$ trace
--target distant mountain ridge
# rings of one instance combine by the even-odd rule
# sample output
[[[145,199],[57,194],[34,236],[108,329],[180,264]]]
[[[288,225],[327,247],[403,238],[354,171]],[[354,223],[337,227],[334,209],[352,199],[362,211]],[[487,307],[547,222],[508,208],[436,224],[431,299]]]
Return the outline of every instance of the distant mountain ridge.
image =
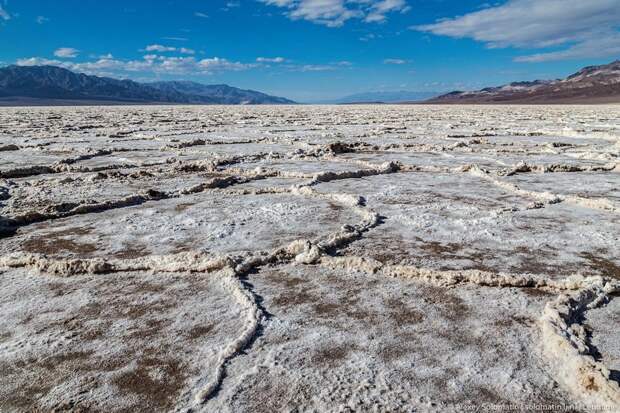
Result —
[[[258,91],[238,89],[224,84],[208,85],[190,81],[167,81],[163,82],[154,82],[145,84],[166,93],[178,93],[190,96],[197,96],[210,103],[241,104],[260,104],[264,103],[277,104],[292,104],[294,102],[285,98],[268,95]]]
[[[17,101],[22,97],[26,101],[36,100],[69,102],[134,103],[206,104],[293,104],[294,102],[285,98],[268,95],[257,91],[240,89],[226,85],[205,85],[194,82],[174,81],[166,82],[141,83],[130,80],[121,80],[78,73],[56,66],[12,66],[0,68],[0,100]]]
[[[347,96],[328,102],[329,103],[341,104],[362,103],[392,103],[409,102],[422,101],[438,95],[438,92],[427,92],[405,91],[394,91],[390,92],[386,91],[378,91],[376,92],[364,92]]]
[[[428,103],[445,103],[449,104],[474,103],[620,103],[620,59],[604,65],[586,67],[564,79],[548,80],[537,80],[529,82],[515,82],[502,86],[485,88],[477,91],[454,91],[426,101]]]

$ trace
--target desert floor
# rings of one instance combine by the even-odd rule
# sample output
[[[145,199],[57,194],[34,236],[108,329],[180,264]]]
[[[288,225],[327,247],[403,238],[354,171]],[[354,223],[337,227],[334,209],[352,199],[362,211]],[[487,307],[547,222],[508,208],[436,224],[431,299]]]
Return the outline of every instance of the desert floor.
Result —
[[[2,108],[0,116],[0,412],[26,411],[385,412],[456,412],[503,407],[519,410],[561,404],[569,411],[620,410],[620,106],[309,106],[221,107],[145,107]]]

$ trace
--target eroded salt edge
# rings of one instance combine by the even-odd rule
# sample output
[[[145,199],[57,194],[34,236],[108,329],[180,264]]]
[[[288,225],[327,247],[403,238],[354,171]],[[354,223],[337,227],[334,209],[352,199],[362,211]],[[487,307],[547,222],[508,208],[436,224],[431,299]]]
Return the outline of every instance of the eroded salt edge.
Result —
[[[346,205],[363,218],[360,224],[345,227],[339,232],[331,234],[324,240],[298,240],[268,253],[258,253],[239,262],[228,256],[211,257],[197,253],[183,253],[165,256],[136,258],[132,260],[74,259],[51,259],[41,255],[21,253],[0,257],[0,267],[26,267],[59,276],[145,270],[167,272],[208,272],[219,271],[223,285],[229,291],[246,315],[242,334],[219,353],[217,366],[211,378],[194,396],[194,406],[203,405],[221,384],[226,363],[250,342],[258,329],[262,315],[251,293],[244,289],[239,276],[254,268],[268,263],[294,260],[303,264],[317,263],[332,268],[383,274],[387,276],[421,280],[443,286],[466,282],[478,285],[498,287],[527,287],[546,288],[563,293],[547,305],[539,322],[542,333],[544,353],[556,372],[557,379],[575,398],[588,405],[607,406],[611,403],[620,405],[620,387],[611,379],[609,370],[591,356],[584,327],[574,321],[586,311],[599,305],[609,298],[609,294],[620,290],[619,285],[601,277],[588,277],[572,276],[560,281],[547,280],[529,275],[496,274],[477,270],[441,271],[419,268],[411,266],[385,265],[377,261],[358,257],[330,257],[325,251],[346,244],[377,224],[379,215],[363,206],[363,198],[348,194],[318,194],[311,186],[334,180],[393,173],[402,170],[415,170],[392,162],[376,165],[355,160],[367,169],[355,171],[318,173],[308,182],[284,191],[295,195],[321,197]],[[593,200],[572,196],[561,197],[555,194],[522,190],[516,186],[492,177],[476,165],[459,170],[484,178],[505,189],[521,195],[539,199],[549,204],[566,201],[586,207],[616,212],[617,208],[605,199]],[[216,179],[211,182],[182,190],[178,194],[194,193],[236,184],[242,180]],[[213,170],[222,163],[210,163],[202,165],[191,165],[195,168]],[[136,200],[130,197],[122,199],[118,207],[130,205]],[[101,209],[100,204],[86,209],[73,212],[86,213]],[[253,174],[256,179],[263,178],[258,170]],[[233,165],[238,160],[234,159],[224,162]],[[564,292],[578,290],[570,296]],[[62,216],[49,216],[54,219]]]

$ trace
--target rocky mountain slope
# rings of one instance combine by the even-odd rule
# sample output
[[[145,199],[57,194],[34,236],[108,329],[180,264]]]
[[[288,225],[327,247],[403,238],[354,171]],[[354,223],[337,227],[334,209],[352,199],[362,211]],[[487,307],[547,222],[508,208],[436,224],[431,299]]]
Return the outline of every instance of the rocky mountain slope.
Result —
[[[477,91],[456,91],[431,99],[427,103],[611,103],[620,102],[620,60],[604,65],[586,67],[564,79],[550,80],[538,80],[530,82],[515,82],[502,86],[485,88]]]
[[[193,82],[170,82],[140,83],[133,81],[94,76],[73,72],[63,68],[52,66],[9,66],[0,69],[0,100],[11,102],[30,102],[41,100],[51,104],[57,101],[64,103],[78,102],[101,103],[171,103],[194,104],[280,104],[295,103],[287,99],[268,95],[260,92],[239,89],[226,85],[205,85]]]
[[[268,95],[264,93],[252,90],[245,90],[229,86],[224,84],[212,85],[207,85],[190,81],[167,81],[148,83],[147,85],[163,92],[173,94],[177,93],[198,98],[201,103],[236,104],[290,104],[294,102],[285,98]]]

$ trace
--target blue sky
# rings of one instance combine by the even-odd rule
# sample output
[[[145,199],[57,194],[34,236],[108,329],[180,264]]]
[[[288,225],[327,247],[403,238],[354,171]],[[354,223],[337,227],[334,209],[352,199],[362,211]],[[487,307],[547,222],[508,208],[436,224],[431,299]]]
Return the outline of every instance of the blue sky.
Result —
[[[492,2],[469,0],[69,0],[0,0],[0,61],[4,64],[55,64],[86,73],[142,80],[188,79],[208,83],[226,83],[239,87],[256,89],[302,101],[314,101],[369,91],[441,91],[471,89],[518,80],[563,77],[586,65],[604,63],[620,58],[620,0],[515,0]]]

